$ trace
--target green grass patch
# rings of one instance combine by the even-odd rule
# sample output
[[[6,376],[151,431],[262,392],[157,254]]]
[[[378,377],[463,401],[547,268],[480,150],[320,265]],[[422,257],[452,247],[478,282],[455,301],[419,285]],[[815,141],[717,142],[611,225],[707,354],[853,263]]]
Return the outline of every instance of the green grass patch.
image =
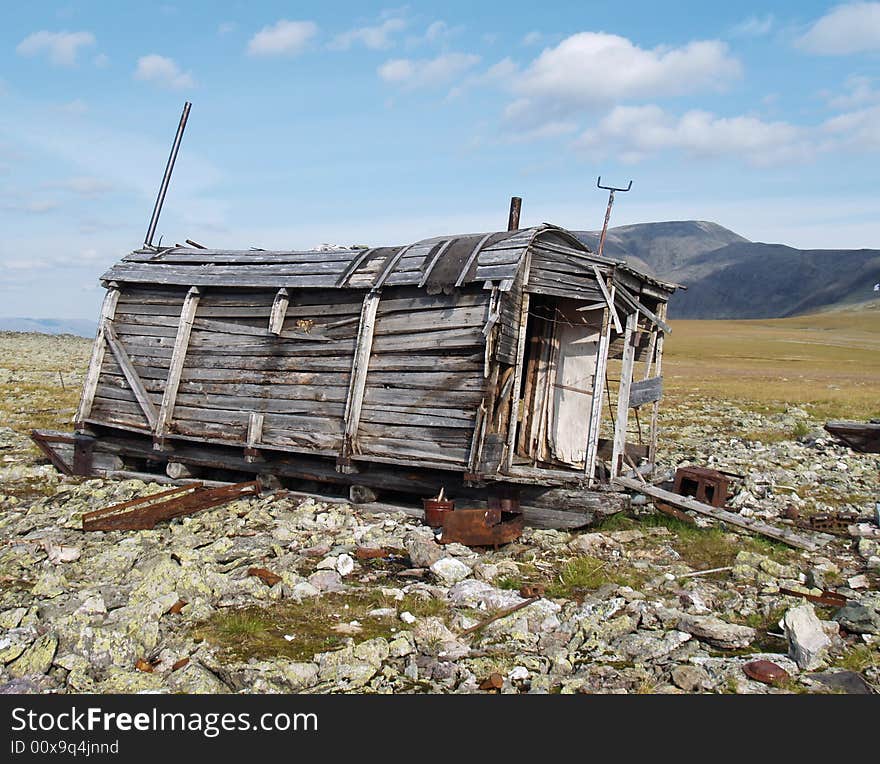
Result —
[[[635,520],[621,513],[600,524],[598,530],[602,532],[650,527],[665,527],[673,533],[670,542],[673,548],[690,567],[701,570],[732,565],[739,551],[748,551],[763,555],[782,563],[790,561],[794,556],[793,551],[783,544],[761,537],[732,533],[718,526],[701,528],[662,514],[644,515]]]
[[[356,643],[377,637],[392,639],[399,633],[410,628],[395,616],[377,617],[366,615],[373,609],[393,607],[399,612],[408,611],[418,618],[448,615],[448,604],[441,600],[410,595],[399,601],[384,597],[379,593],[365,592],[361,593],[335,593],[306,599],[299,603],[289,602],[219,611],[193,628],[193,636],[218,648],[221,659],[231,661],[243,661],[251,658],[266,659],[281,657],[299,661],[310,661],[316,653],[328,651],[342,645],[348,637],[353,637]],[[339,633],[333,626],[359,621],[361,631],[354,634]]]
[[[833,663],[835,665],[853,672],[862,673],[869,668],[877,668],[880,664],[880,651],[877,647],[873,647],[868,645],[858,645],[848,650]]]
[[[574,599],[580,595],[608,584],[637,588],[644,583],[644,578],[638,571],[615,562],[584,555],[572,559],[564,564],[556,579],[547,586],[546,593],[548,597]]]

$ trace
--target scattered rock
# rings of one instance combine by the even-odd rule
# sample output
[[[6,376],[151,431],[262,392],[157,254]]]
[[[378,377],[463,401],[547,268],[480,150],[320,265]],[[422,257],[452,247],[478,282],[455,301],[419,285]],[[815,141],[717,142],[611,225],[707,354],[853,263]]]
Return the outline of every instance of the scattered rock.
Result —
[[[698,666],[684,665],[679,665],[672,669],[671,676],[672,680],[675,686],[687,692],[697,692],[702,689],[707,689],[710,685],[708,675],[705,670]]]
[[[699,639],[704,640],[724,649],[735,649],[747,647],[753,642],[757,634],[755,629],[745,626],[732,624],[713,616],[700,616],[683,614],[679,620],[677,626],[678,630],[691,634]]]
[[[789,655],[802,670],[812,670],[820,667],[823,663],[831,642],[815,612],[813,606],[809,603],[804,604],[790,609],[785,613],[783,620],[784,633],[789,643]]]
[[[448,586],[454,585],[471,575],[471,569],[465,564],[456,558],[446,557],[438,560],[431,565],[430,569],[435,576],[442,582]]]

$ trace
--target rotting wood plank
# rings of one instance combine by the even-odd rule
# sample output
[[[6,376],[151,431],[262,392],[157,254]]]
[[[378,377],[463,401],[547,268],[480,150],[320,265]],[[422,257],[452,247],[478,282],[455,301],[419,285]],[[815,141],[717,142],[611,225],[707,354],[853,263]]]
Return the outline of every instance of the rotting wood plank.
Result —
[[[85,420],[90,415],[104,360],[106,347],[104,335],[104,322],[113,320],[120,296],[120,290],[114,281],[107,291],[102,304],[98,328],[96,334],[79,404],[75,417],[75,429],[81,429]]]
[[[617,412],[614,433],[612,458],[610,472],[613,479],[620,471],[620,460],[624,453],[627,431],[630,389],[632,384],[635,348],[633,338],[638,322],[638,313],[634,312],[628,315],[624,337],[624,351],[621,366],[617,402]],[[602,380],[597,380],[600,384]]]
[[[632,408],[640,406],[646,403],[652,403],[661,399],[663,388],[663,380],[662,376],[657,376],[632,383],[629,393],[629,407]]]
[[[104,319],[103,323],[104,329],[104,336],[136,397],[137,401],[148,421],[151,430],[155,432],[158,420],[158,413],[135,368],[124,347],[117,336],[109,319]]]
[[[595,468],[598,450],[598,443],[601,426],[604,385],[608,359],[608,351],[612,326],[610,310],[606,306],[603,312],[602,326],[597,351],[597,357],[591,401],[590,416],[587,437],[587,447],[585,457],[585,476],[588,480],[591,488],[595,485]],[[612,283],[610,290],[611,301],[613,302],[615,288]]]
[[[683,496],[631,478],[615,477],[612,481],[623,487],[646,495],[677,507],[712,517],[717,520],[772,538],[797,548],[814,551],[823,546],[823,542],[795,533],[790,530],[773,526],[763,522],[743,517],[738,514],[700,502],[690,497]]]
[[[355,351],[353,355],[349,388],[343,417],[345,426],[343,444],[339,457],[340,461],[340,471],[346,471],[350,468],[349,461],[352,454],[356,449],[357,433],[362,411],[366,383],[373,343],[377,309],[381,298],[381,290],[377,288],[370,291],[364,299]],[[378,281],[383,281],[393,266],[392,261]]]
[[[481,250],[488,240],[492,235],[492,233],[488,233],[476,244],[464,264],[455,282],[455,287],[460,287],[464,282],[475,260],[477,260]]]
[[[610,311],[616,332],[619,334],[624,331],[614,304],[614,300],[611,293],[605,284],[603,276],[598,267],[594,264],[592,268],[596,276],[596,280]],[[585,310],[585,308],[579,308],[579,310]]]
[[[196,287],[192,287],[188,292],[184,300],[180,313],[178,329],[167,378],[156,423],[154,427],[156,437],[160,442],[169,429],[171,423],[182,372],[185,362],[191,332],[200,297],[200,290]]]
[[[521,419],[520,392],[523,367],[525,359],[525,347],[529,312],[530,296],[525,291],[522,296],[521,310],[519,318],[516,360],[514,367],[514,380],[510,406],[511,406],[511,414],[508,423],[508,432],[506,438],[507,451],[505,465],[508,472],[512,465],[515,452],[517,430]],[[523,289],[528,285],[530,274],[531,253],[527,252],[522,273]]]
[[[653,470],[656,463],[657,440],[660,399],[653,401],[649,434],[649,443],[648,462]],[[657,331],[656,343],[654,352],[655,356],[655,373],[658,377],[662,376],[662,365],[665,333]],[[667,303],[661,303],[658,309],[660,318],[665,320],[667,309]]]
[[[277,336],[281,334],[289,303],[289,293],[286,288],[282,288],[276,293],[271,310],[268,327],[269,332]]]
[[[620,297],[633,308],[639,312],[660,328],[666,333],[671,333],[671,327],[661,318],[645,306],[638,300],[625,288],[618,284],[618,288],[617,292]]]

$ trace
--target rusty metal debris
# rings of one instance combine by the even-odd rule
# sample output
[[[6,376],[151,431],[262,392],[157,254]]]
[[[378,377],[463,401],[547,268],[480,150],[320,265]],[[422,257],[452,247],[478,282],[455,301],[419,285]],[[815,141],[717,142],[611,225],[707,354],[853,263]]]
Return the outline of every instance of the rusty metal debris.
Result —
[[[355,556],[359,559],[376,559],[383,558],[391,554],[387,549],[383,548],[356,547]]]
[[[801,597],[817,604],[839,608],[844,607],[847,603],[846,597],[824,589],[819,596],[783,587],[780,587],[779,592],[784,595]]]
[[[800,527],[820,532],[828,533],[834,535],[849,536],[849,526],[858,522],[860,520],[858,513],[850,512],[845,513],[829,514],[817,514],[795,523]]]
[[[258,481],[253,481],[206,489],[202,483],[197,482],[124,502],[83,515],[83,531],[144,530],[152,529],[158,522],[180,516],[187,515],[232,501],[243,496],[258,494],[260,489]]]
[[[700,467],[691,466],[679,468],[676,472],[674,480],[673,492],[685,496],[691,496],[699,501],[715,507],[723,507],[728,499],[730,480],[726,475],[717,470]]]
[[[282,581],[282,577],[275,573],[264,568],[252,567],[248,569],[247,574],[249,576],[257,577],[270,587]]]
[[[524,516],[520,513],[508,512],[488,508],[484,509],[461,509],[444,513],[440,543],[459,543],[469,546],[498,546],[509,543],[519,538],[524,528]]]
[[[190,661],[189,657],[184,657],[173,664],[171,668],[172,672],[176,671],[188,665]]]
[[[791,679],[789,673],[784,669],[778,665],[768,660],[756,660],[744,664],[742,668],[745,674],[750,678],[766,684],[774,685],[786,680]]]
[[[525,598],[539,598],[544,596],[545,592],[545,586],[542,584],[524,584],[520,587],[519,594]]]
[[[503,687],[503,677],[500,673],[494,672],[479,685],[479,689],[486,691],[499,690]]]
[[[152,673],[154,670],[154,666],[149,662],[139,657],[135,664],[135,668],[139,671],[146,673]]]
[[[424,520],[427,525],[433,528],[440,528],[443,523],[443,519],[447,513],[452,511],[456,508],[454,502],[445,496],[445,490],[442,486],[437,496],[431,498],[423,499]]]
[[[182,610],[188,603],[186,600],[180,599],[171,606],[167,612],[169,614],[179,614]]]

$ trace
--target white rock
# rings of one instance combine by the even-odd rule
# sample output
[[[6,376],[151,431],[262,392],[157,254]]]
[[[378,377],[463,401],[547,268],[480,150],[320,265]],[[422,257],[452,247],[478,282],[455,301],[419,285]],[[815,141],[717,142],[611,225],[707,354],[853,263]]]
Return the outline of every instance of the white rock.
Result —
[[[471,569],[465,564],[456,558],[446,557],[437,561],[430,566],[430,570],[438,579],[447,585],[453,585],[463,580],[471,575]]]
[[[526,667],[522,666],[516,666],[508,673],[508,678],[512,681],[521,681],[525,680],[529,678],[530,673]]]
[[[867,577],[863,574],[860,574],[853,577],[849,578],[847,582],[850,588],[855,589],[864,589],[868,588],[869,584]]]
[[[342,576],[349,575],[354,570],[355,564],[353,558],[347,554],[341,554],[336,559],[336,571]]]
[[[75,561],[79,559],[81,555],[81,549],[76,547],[57,545],[47,541],[43,541],[42,546],[48,556],[49,561],[56,565]]]
[[[407,624],[411,624],[415,623],[417,619],[413,614],[408,611],[402,611],[399,616],[400,620]]]
[[[394,599],[396,601],[400,601],[404,599],[405,595],[404,590],[397,588],[382,588],[381,591],[382,596]]]
[[[784,632],[789,644],[789,655],[802,670],[812,670],[821,666],[828,648],[831,644],[831,640],[827,635],[811,604],[806,603],[786,611],[783,621]]]

